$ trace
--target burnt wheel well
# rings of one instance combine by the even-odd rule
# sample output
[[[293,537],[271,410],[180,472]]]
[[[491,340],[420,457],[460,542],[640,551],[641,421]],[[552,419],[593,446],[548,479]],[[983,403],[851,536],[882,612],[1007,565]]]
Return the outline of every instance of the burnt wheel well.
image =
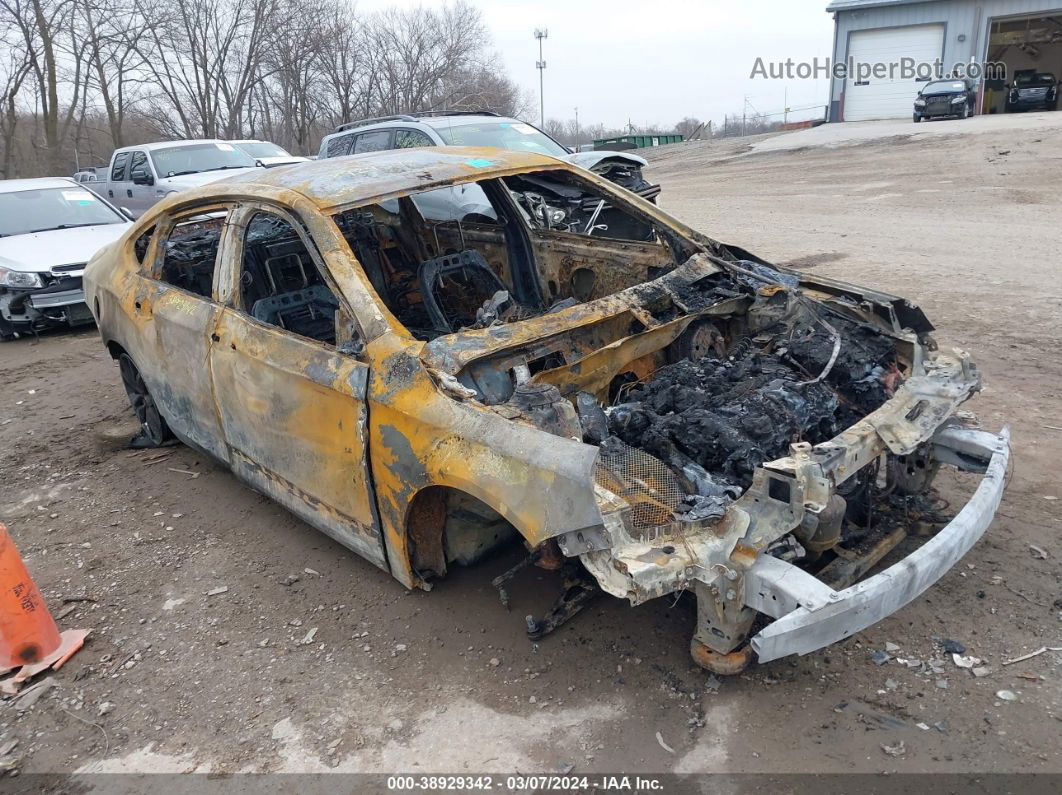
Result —
[[[418,577],[425,580],[444,577],[451,562],[461,565],[472,565],[499,547],[520,537],[515,528],[499,513],[477,498],[458,489],[442,486],[430,486],[415,494],[407,513],[406,525],[410,562]]]
[[[106,347],[113,360],[118,360],[122,354],[127,352],[123,347],[116,342],[112,341],[106,342]]]

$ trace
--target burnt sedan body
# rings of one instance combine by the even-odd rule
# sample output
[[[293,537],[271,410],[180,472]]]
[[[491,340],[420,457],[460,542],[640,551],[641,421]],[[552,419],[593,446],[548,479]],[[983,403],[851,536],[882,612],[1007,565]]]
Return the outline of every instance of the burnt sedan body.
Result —
[[[967,79],[948,79],[930,82],[923,86],[914,102],[913,121],[917,123],[924,119],[943,118],[967,118],[973,114],[977,95],[976,83]]]
[[[1001,499],[1009,453],[1008,434],[979,431],[956,411],[980,386],[980,373],[965,352],[938,350],[918,306],[895,296],[773,267],[748,252],[700,235],[649,203],[584,170],[548,156],[491,149],[425,148],[369,154],[254,172],[175,196],[149,210],[124,238],[90,262],[85,287],[104,342],[115,359],[148,443],[163,443],[171,434],[217,458],[244,480],[412,588],[428,588],[454,566],[475,562],[506,541],[521,540],[529,552],[525,564],[564,572],[565,588],[553,612],[527,623],[531,638],[548,633],[601,591],[634,604],[686,590],[696,595],[698,611],[691,649],[698,664],[730,673],[750,662],[820,649],[880,620],[918,596],[958,561],[986,530]],[[939,516],[929,488],[942,463],[982,475],[972,498],[952,520]],[[862,577],[905,536],[914,518],[935,531],[929,541],[875,577]],[[472,191],[492,212],[431,218],[434,191]],[[519,566],[494,580],[503,596]],[[753,635],[757,615],[774,621]]]

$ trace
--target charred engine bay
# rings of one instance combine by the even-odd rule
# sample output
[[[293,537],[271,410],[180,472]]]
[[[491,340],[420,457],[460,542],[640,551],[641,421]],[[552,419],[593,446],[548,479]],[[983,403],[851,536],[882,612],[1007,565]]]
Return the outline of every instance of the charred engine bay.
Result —
[[[629,391],[622,402],[608,409],[609,429],[622,442],[659,458],[696,490],[702,471],[732,487],[748,488],[756,467],[786,454],[792,442],[805,441],[815,444],[830,438],[885,403],[891,391],[890,374],[895,371],[896,348],[892,340],[837,317],[830,324],[837,336],[822,328],[795,329],[781,324],[756,337],[767,344],[745,338],[736,343],[726,357],[708,355],[695,362],[687,359],[658,370],[648,382]]]

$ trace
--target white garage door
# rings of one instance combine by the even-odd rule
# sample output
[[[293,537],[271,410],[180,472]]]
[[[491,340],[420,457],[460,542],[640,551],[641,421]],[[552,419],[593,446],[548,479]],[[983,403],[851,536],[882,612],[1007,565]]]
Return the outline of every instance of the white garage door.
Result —
[[[943,55],[944,26],[936,24],[856,32],[850,34],[849,55],[857,63],[899,64],[905,58],[931,63]],[[844,121],[911,117],[913,108],[913,101],[922,84],[913,79],[901,80],[898,69],[894,79],[881,79],[871,76],[863,80],[854,75],[847,77],[844,104]]]

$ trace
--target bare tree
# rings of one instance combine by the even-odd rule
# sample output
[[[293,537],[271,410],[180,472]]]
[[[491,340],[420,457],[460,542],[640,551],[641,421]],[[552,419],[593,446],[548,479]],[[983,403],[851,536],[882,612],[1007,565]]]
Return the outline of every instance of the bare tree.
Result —
[[[369,116],[372,111],[372,99],[377,93],[377,86],[380,76],[377,61],[371,50],[374,41],[359,18],[350,13],[350,9],[340,0],[333,0],[325,7],[321,33],[321,48],[318,59],[323,81],[321,101],[324,121],[332,127],[360,116]]]
[[[250,133],[258,135],[256,121],[261,121],[261,130],[272,140],[295,152],[308,153],[312,147],[311,139],[316,136],[318,119],[324,114],[321,90],[326,84],[321,53],[330,46],[330,11],[309,0],[288,0],[283,14],[289,21],[277,30],[272,45],[261,61],[261,67],[267,76],[261,80],[255,92],[255,101],[251,102],[252,112],[258,110],[257,117],[250,120]]]
[[[420,7],[407,10],[390,9],[375,15],[371,21],[370,34],[373,40],[372,52],[377,61],[380,77],[375,84],[377,110],[383,114],[443,108],[453,92],[447,90],[446,82],[458,70],[472,66],[487,40],[480,11],[460,1],[437,10]]]
[[[257,85],[268,73],[262,69],[263,56],[276,28],[286,22],[279,15],[279,0],[137,0],[143,17],[159,21],[148,27],[139,48],[144,63],[159,91],[152,106],[161,114],[160,124],[188,137],[235,137],[241,133],[250,96]]]
[[[0,89],[4,174],[12,173],[16,162],[21,173],[61,173],[73,164],[64,154],[73,138],[74,153],[100,163],[112,148],[151,138],[268,137],[299,153],[313,152],[320,137],[339,123],[361,117],[421,110],[488,109],[520,118],[530,110],[534,99],[506,76],[493,52],[479,11],[461,0],[436,8],[387,9],[368,16],[357,15],[346,0],[0,0]]]
[[[15,169],[15,136],[19,119],[17,101],[22,86],[31,69],[29,54],[23,44],[14,37],[0,36],[0,47],[3,51],[3,59],[0,63],[0,140],[3,146],[2,168],[0,172],[6,180],[18,175]]]
[[[694,117],[686,116],[677,123],[674,128],[676,133],[683,135],[687,139],[704,126],[704,123]]]
[[[84,44],[75,33],[72,23],[74,0],[0,0],[0,15],[6,30],[13,31],[20,40],[29,60],[29,70],[36,94],[34,106],[39,112],[40,127],[43,131],[44,166],[52,173],[61,173],[65,168],[62,149],[75,113],[82,107],[83,73],[82,69]],[[60,105],[60,93],[68,91],[71,96],[64,112]],[[66,64],[73,63],[72,71]]]
[[[149,27],[149,22],[136,7],[121,0],[78,0],[75,13],[86,44],[86,56],[91,68],[91,88],[93,93],[103,104],[112,143],[115,149],[124,145],[123,133],[125,118],[137,97],[137,91],[143,83],[142,74],[144,55],[136,46]]]

